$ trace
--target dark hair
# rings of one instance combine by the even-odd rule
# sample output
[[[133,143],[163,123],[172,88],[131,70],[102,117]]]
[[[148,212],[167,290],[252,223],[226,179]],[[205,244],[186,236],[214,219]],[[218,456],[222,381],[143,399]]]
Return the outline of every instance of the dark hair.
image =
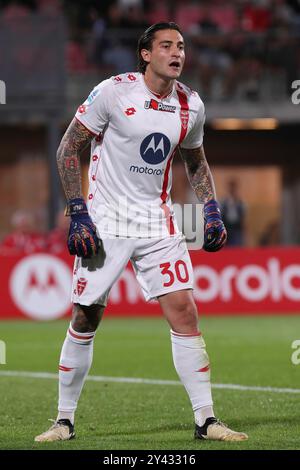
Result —
[[[144,49],[151,51],[155,33],[160,30],[166,30],[168,29],[177,30],[181,35],[182,33],[179,27],[176,23],[172,22],[163,22],[159,23],[155,23],[147,29],[144,32],[141,36],[138,41],[137,54],[138,58],[138,62],[137,67],[139,72],[143,74],[145,73],[148,62],[144,61],[141,55],[141,50]]]

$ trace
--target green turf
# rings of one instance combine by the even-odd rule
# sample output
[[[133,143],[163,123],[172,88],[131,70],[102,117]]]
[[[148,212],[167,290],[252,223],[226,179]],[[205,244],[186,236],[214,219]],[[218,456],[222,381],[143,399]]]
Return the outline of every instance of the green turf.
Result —
[[[57,380],[7,377],[0,376],[0,449],[160,449],[164,450],[211,449],[300,449],[299,431],[300,417],[300,394],[213,389],[216,415],[234,428],[249,433],[249,441],[240,443],[228,443],[193,441],[193,416],[185,391],[181,386],[113,383],[109,382],[87,382],[78,407],[76,424],[77,438],[68,442],[52,444],[38,444],[33,442],[34,436],[43,431],[51,424],[46,419],[56,417]],[[200,326],[206,341],[212,367],[212,382],[259,386],[300,388],[300,367],[291,363],[291,342],[300,338],[300,317],[282,317],[215,317],[201,319]],[[95,343],[94,362],[90,374],[119,377],[136,377],[177,380],[172,361],[168,327],[162,319],[113,319],[105,318],[98,332]],[[67,322],[37,323],[25,322],[0,322],[0,339],[7,343],[7,365],[0,365],[0,371],[8,370],[57,372],[57,364],[67,325]]]

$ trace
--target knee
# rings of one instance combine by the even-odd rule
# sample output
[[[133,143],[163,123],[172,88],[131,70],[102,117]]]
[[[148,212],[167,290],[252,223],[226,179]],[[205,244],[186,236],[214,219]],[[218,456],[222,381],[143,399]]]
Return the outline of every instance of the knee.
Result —
[[[176,305],[176,307],[173,318],[174,318],[175,330],[181,329],[180,330],[184,329],[186,331],[177,331],[184,333],[184,332],[188,333],[197,331],[198,327],[198,313],[196,305],[192,302],[183,302]]]
[[[78,304],[74,304],[73,307],[72,322],[71,320],[72,327],[75,331],[83,333],[86,332],[94,332],[97,328],[99,324],[103,314],[104,308],[103,306],[97,305],[86,306]]]
[[[190,302],[186,304],[181,306],[179,311],[182,318],[184,318],[188,321],[193,321],[198,320],[198,314],[196,306]]]

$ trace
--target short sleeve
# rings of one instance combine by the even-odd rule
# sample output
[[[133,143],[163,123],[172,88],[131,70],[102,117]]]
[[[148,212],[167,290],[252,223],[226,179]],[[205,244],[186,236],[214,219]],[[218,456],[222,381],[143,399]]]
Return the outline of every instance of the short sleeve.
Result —
[[[107,79],[102,82],[93,89],[88,97],[82,105],[78,109],[75,116],[87,129],[97,135],[102,132],[108,123],[110,118],[110,113],[114,106],[114,86],[111,79]]]
[[[204,131],[205,115],[205,110],[204,105],[198,94],[195,108],[196,106],[197,112],[196,117],[194,122],[191,128],[187,134],[181,145],[182,148],[190,149],[197,148],[201,146],[203,142]]]

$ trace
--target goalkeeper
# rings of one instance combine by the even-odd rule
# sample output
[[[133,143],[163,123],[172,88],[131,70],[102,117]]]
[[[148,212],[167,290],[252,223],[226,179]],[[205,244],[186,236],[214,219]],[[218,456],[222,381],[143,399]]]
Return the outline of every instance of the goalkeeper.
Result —
[[[58,415],[50,429],[35,438],[37,442],[67,440],[75,436],[74,425],[76,408],[86,378],[92,363],[94,337],[107,303],[109,291],[130,260],[146,300],[157,299],[169,325],[174,365],[191,403],[194,415],[194,435],[196,439],[239,441],[247,439],[246,434],[232,430],[215,417],[211,393],[210,368],[204,340],[198,326],[198,312],[193,296],[193,271],[185,240],[176,223],[170,195],[172,180],[171,166],[176,150],[180,149],[191,185],[204,208],[205,229],[203,249],[212,252],[220,250],[226,242],[226,231],[221,218],[212,176],[204,153],[203,142],[204,106],[198,94],[185,85],[177,81],[182,71],[185,57],[184,42],[180,29],[175,23],[158,23],[147,29],[138,41],[138,72],[127,73],[102,81],[92,92],[77,112],[62,140],[57,153],[58,166],[67,199],[68,213],[71,220],[68,241],[69,252],[75,256],[72,294],[73,310],[72,319],[62,348],[59,365],[59,392]],[[86,204],[82,194],[80,173],[80,153],[91,143],[91,157],[89,171],[89,192]]]

